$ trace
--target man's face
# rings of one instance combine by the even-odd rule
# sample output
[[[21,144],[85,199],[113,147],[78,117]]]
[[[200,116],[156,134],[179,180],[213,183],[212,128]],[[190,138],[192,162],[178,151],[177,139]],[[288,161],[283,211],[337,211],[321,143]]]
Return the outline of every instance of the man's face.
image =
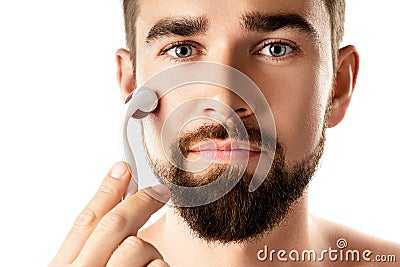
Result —
[[[307,185],[320,156],[327,111],[329,104],[333,78],[329,15],[322,1],[312,0],[273,0],[167,1],[146,0],[140,2],[140,9],[137,21],[136,84],[140,85],[154,74],[173,65],[189,62],[202,61],[210,61],[231,66],[243,72],[257,84],[268,103],[274,118],[279,150],[280,166],[284,165],[285,169],[276,169],[275,178],[268,178],[276,181],[290,179],[292,183],[287,184],[288,191],[292,185],[296,186],[296,179],[302,179],[301,186],[287,203],[281,214],[275,216],[280,220]],[[206,98],[215,100],[228,106],[235,111],[248,129],[257,128],[255,116],[245,102],[229,90],[205,84],[198,84],[179,88],[170,92],[161,99],[155,112],[149,115],[144,126],[145,145],[151,162],[161,166],[153,166],[157,173],[165,176],[174,172],[174,176],[181,175],[180,179],[196,179],[210,181],[199,175],[189,176],[169,169],[163,149],[168,149],[170,144],[161,144],[160,135],[167,118],[179,105],[191,99]],[[216,123],[206,119],[198,119],[185,124],[181,132],[190,142],[191,132],[199,135],[198,130]],[[195,224],[200,212],[192,209],[186,220]],[[214,173],[227,163],[224,157],[216,155],[219,162],[215,162]],[[205,235],[209,240],[230,241],[239,239],[214,237]],[[247,167],[246,175],[250,175],[255,166],[252,160]],[[197,155],[188,151],[184,151],[189,159],[196,159]],[[268,194],[271,187],[265,186],[261,196]],[[247,237],[256,235],[262,230],[258,229]],[[228,199],[224,199],[228,206],[233,204]],[[204,172],[203,176],[213,177],[210,173]],[[268,222],[261,227],[270,228]],[[193,185],[193,181],[186,181],[186,184]],[[307,177],[299,178],[305,172]],[[278,184],[274,189],[284,187]],[[275,202],[265,198],[263,201]],[[191,229],[198,230],[194,224]]]
[[[139,85],[156,73],[175,64],[194,61],[210,61],[229,65],[243,72],[257,84],[268,101],[275,120],[277,136],[285,146],[287,162],[295,162],[312,152],[321,138],[325,112],[332,87],[333,74],[331,52],[329,16],[322,1],[315,0],[299,1],[250,0],[228,1],[159,1],[148,0],[140,2],[140,11],[137,23],[137,65],[136,80]],[[227,104],[238,111],[244,122],[253,120],[252,115],[245,111],[248,107],[230,91],[210,86],[201,85],[201,90],[191,90],[187,87],[174,90],[161,99],[157,112],[147,122],[153,130],[145,132],[147,147],[152,154],[162,158],[163,153],[160,144],[155,142],[168,115],[180,104],[190,99],[204,97],[211,98]],[[316,30],[316,34],[294,27],[287,27],[271,32],[264,32],[260,29],[250,30],[244,28],[243,17],[256,14],[266,16],[276,14],[296,14],[304,18]],[[155,24],[163,19],[177,20],[187,18],[194,21],[205,20],[206,24],[203,31],[192,36],[162,35],[147,41],[147,36]],[[194,130],[201,122],[197,121],[185,126],[187,131]],[[276,56],[286,48],[286,55],[279,57],[271,56],[271,48]]]

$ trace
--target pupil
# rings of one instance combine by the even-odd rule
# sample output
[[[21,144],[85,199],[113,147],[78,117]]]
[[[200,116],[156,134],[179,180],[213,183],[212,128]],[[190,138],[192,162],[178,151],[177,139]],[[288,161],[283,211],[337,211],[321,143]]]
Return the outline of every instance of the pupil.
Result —
[[[181,46],[176,48],[176,53],[178,57],[182,57],[181,58],[190,56],[191,52],[191,48],[187,46]]]
[[[280,45],[274,45],[276,46],[271,46],[270,51],[273,56],[282,56],[286,52],[284,47]]]

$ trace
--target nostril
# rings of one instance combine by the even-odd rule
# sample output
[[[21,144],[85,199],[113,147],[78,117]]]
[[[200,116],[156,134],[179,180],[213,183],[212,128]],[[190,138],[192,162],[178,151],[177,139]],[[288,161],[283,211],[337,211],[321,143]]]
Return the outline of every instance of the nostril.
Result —
[[[242,118],[246,117],[251,116],[252,112],[253,111],[249,108],[243,107],[239,108],[238,107],[235,111],[235,112],[238,116]]]
[[[247,112],[247,109],[245,108],[238,108],[240,109],[236,109],[235,112],[239,113],[243,113]]]

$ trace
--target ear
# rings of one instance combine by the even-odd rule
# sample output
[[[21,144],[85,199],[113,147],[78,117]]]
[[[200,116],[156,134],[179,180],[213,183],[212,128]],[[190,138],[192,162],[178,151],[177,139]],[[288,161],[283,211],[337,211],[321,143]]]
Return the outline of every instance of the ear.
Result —
[[[130,51],[128,51],[124,49],[118,49],[116,53],[117,74],[117,78],[121,92],[122,97],[124,101],[124,103],[128,96],[132,93],[135,88],[136,90],[136,82],[135,75],[133,72],[133,67],[129,52]]]
[[[335,86],[332,100],[332,104],[331,108],[330,117],[328,121],[328,127],[333,127],[340,123],[344,117],[351,100],[354,90],[357,78],[359,67],[359,56],[358,52],[354,46],[347,46],[340,49],[338,57],[338,66],[336,74]]]

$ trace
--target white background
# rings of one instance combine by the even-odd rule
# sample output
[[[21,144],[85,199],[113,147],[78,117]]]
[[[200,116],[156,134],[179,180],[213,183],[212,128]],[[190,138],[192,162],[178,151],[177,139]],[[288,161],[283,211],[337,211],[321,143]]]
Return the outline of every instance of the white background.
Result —
[[[115,76],[114,53],[118,47],[125,47],[122,15],[119,1],[72,0],[68,1],[26,0],[22,1],[1,1],[0,6],[0,167],[1,174],[0,195],[1,214],[0,225],[0,266],[45,266],[55,254],[80,210],[92,196],[104,175],[115,162],[123,159],[120,126],[122,104]],[[399,164],[399,105],[398,64],[400,57],[398,50],[398,11],[391,0],[371,1],[359,1],[353,0],[348,3],[345,44],[356,43],[361,55],[361,68],[355,95],[347,116],[340,126],[328,131],[328,142],[321,168],[310,188],[310,210],[317,215],[339,222],[380,237],[400,242],[399,194],[400,176],[398,172]]]

